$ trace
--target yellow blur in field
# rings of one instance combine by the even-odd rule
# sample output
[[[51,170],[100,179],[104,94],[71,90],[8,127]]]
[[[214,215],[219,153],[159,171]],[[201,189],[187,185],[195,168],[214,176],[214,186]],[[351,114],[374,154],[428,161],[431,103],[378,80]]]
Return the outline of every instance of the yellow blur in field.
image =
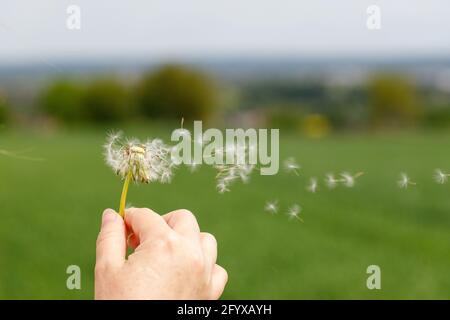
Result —
[[[307,137],[314,138],[321,138],[326,136],[330,133],[331,129],[331,125],[329,121],[325,116],[318,114],[308,114],[304,119],[302,125],[302,130]]]

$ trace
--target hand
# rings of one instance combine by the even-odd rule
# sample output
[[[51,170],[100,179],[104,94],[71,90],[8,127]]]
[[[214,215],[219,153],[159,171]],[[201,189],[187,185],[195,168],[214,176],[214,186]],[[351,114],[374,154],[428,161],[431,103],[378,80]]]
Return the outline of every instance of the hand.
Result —
[[[221,295],[227,281],[227,275],[226,270],[216,264],[217,252],[217,244],[215,239],[210,233],[201,233],[195,217],[192,213],[186,210],[177,210],[162,216],[148,209],[131,208],[126,210],[125,219],[121,218],[116,212],[110,209],[104,210],[101,229],[97,241],[97,247],[95,273],[95,299],[218,299]],[[127,235],[130,246],[136,249],[126,260]]]

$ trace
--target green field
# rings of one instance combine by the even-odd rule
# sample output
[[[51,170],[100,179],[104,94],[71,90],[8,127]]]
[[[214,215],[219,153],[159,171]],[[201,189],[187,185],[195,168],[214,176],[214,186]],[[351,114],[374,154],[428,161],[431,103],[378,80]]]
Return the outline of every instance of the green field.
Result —
[[[253,176],[249,184],[235,184],[230,193],[221,195],[215,191],[214,172],[209,168],[202,168],[194,174],[183,168],[178,171],[171,185],[131,186],[129,200],[134,206],[147,206],[161,213],[180,208],[187,208],[196,214],[202,229],[215,234],[219,244],[219,263],[229,271],[229,283],[222,298],[278,299],[329,298],[396,298],[450,298],[450,183],[440,186],[432,180],[434,168],[450,169],[450,133],[334,136],[320,140],[311,140],[281,134],[281,157],[294,156],[302,165],[300,177],[282,172],[275,176]],[[95,253],[95,242],[103,209],[107,207],[117,207],[122,183],[103,162],[101,146],[105,137],[105,130],[83,129],[48,134],[1,131],[0,136],[0,149],[19,150],[34,147],[27,155],[42,157],[44,161],[29,161],[0,156],[0,299],[34,298],[89,299],[93,297],[93,272]],[[322,185],[318,193],[310,194],[304,189],[310,176],[324,177],[327,172],[365,171],[354,189],[340,188],[331,191]],[[373,264],[380,265],[382,273],[382,290],[369,291],[366,287],[366,267]],[[80,265],[82,272],[82,290],[66,290],[66,267],[73,264]],[[293,203],[302,204],[304,223],[288,219],[283,210]],[[418,185],[405,190],[398,189],[396,182],[401,171],[407,172]],[[277,216],[264,212],[265,201],[278,199],[282,210]],[[169,136],[170,130],[128,130],[140,138],[163,134]]]

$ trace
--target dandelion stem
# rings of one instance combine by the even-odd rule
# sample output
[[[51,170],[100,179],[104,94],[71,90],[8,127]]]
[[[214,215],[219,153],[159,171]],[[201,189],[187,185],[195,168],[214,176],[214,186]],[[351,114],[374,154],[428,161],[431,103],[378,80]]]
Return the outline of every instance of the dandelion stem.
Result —
[[[123,219],[125,212],[126,201],[129,185],[131,178],[132,174],[130,169],[125,179],[121,196],[120,202],[119,213],[122,217]]]

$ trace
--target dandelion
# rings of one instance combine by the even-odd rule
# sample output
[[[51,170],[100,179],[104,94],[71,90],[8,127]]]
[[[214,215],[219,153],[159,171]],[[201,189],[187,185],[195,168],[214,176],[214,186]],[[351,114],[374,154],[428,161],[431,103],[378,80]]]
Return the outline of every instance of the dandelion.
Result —
[[[265,211],[266,211],[272,214],[276,214],[278,211],[278,204],[276,199],[275,201],[267,202],[265,206]]]
[[[307,191],[312,192],[310,193],[315,193],[318,189],[318,182],[316,178],[314,177],[310,179],[310,182],[308,186],[307,187]]]
[[[142,143],[138,139],[133,139],[122,141],[120,133],[110,134],[104,147],[105,151],[105,158],[106,162],[124,181],[119,210],[119,215],[124,216],[125,205],[130,181],[145,183],[154,182],[166,183],[171,181],[173,164],[170,160],[170,148],[165,145],[160,139],[155,139]]]
[[[440,184],[444,184],[448,181],[448,177],[450,177],[450,174],[448,173],[446,173],[439,169],[436,169],[435,172],[434,178],[436,182]]]
[[[294,204],[288,209],[287,214],[288,215],[290,220],[295,219],[297,219],[303,222],[303,219],[299,217],[300,212],[301,214],[302,208],[298,204]]]
[[[299,175],[298,171],[300,168],[300,166],[293,157],[289,157],[291,158],[286,159],[283,164],[285,169],[288,173],[293,172],[298,176]]]
[[[397,183],[399,187],[404,189],[408,188],[409,185],[416,185],[416,183],[411,181],[407,174],[406,173],[402,173],[400,174],[400,178],[397,182]]]

